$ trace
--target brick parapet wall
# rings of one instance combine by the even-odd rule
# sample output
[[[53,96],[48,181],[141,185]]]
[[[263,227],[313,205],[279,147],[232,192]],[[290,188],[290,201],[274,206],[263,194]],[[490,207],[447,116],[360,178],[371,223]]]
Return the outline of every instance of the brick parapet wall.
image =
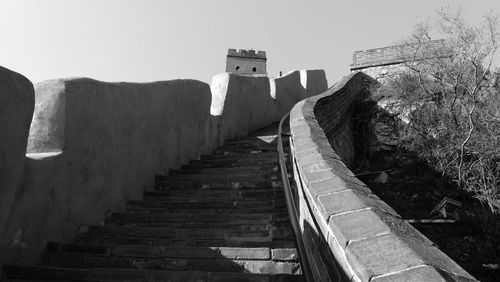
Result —
[[[411,60],[424,58],[445,56],[449,53],[444,39],[439,40],[433,40],[419,43],[398,45],[359,51],[355,51],[353,54],[353,63],[350,70],[356,70],[371,67],[398,64]]]
[[[313,266],[313,273],[317,281],[336,281],[340,278],[355,281],[476,281],[473,277],[442,252],[427,238],[401,218],[399,214],[381,200],[362,182],[351,172],[344,162],[352,160],[353,148],[344,144],[352,139],[349,125],[352,105],[366,92],[366,86],[374,80],[363,73],[353,73],[322,94],[301,101],[291,110],[290,123],[292,138],[292,152],[296,172],[295,177],[299,196],[301,220],[308,258]],[[341,272],[331,271],[337,267]],[[334,261],[328,255],[333,255]]]

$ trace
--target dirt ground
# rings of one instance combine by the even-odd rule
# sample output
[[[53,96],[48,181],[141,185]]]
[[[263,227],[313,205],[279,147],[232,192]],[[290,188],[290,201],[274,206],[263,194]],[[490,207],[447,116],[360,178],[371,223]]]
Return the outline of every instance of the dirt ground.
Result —
[[[448,205],[446,209],[446,219],[459,219],[453,223],[413,223],[411,224],[436,244],[439,248],[476,278],[482,281],[500,281],[500,216],[492,214],[486,206],[482,206],[480,202],[466,193],[461,191],[452,183],[446,182],[439,173],[420,161],[410,154],[403,154],[391,152],[375,154],[369,158],[359,162],[355,172],[361,180],[369,186],[373,192],[392,207],[405,219],[444,219],[442,214],[430,214],[433,209],[443,198],[447,197],[460,202],[462,207]]]

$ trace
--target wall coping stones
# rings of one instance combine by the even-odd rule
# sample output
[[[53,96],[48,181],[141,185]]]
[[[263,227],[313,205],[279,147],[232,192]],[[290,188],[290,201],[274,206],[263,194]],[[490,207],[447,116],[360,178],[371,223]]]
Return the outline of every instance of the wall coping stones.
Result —
[[[342,161],[338,153],[332,148],[324,131],[316,118],[315,107],[318,102],[325,102],[335,103],[335,97],[346,94],[352,96],[344,107],[349,107],[373,79],[365,74],[359,72],[348,75],[322,94],[303,100],[295,105],[290,113],[290,126],[292,138],[292,151],[302,183],[296,183],[303,187],[309,207],[304,209],[309,210],[319,225],[320,234],[327,242],[338,263],[347,276],[354,281],[478,281],[442,252],[428,239],[412,226],[401,218],[393,209],[371,192],[369,188],[352,173]]]

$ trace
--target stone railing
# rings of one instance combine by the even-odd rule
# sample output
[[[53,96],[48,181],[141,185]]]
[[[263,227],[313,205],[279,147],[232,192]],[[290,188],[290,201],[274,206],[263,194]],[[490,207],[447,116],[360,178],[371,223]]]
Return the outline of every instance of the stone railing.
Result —
[[[366,185],[355,177],[346,165],[353,161],[351,118],[354,103],[368,92],[368,85],[373,82],[372,78],[362,73],[355,73],[346,77],[324,93],[304,100],[294,106],[290,115],[291,140],[295,179],[298,193],[301,226],[310,264],[316,281],[336,281],[339,277],[347,281],[475,281],[475,279],[441,251],[428,239],[399,216],[394,210],[372,193]]]
[[[246,135],[251,131],[275,122],[297,102],[328,89],[324,71],[295,71],[281,78],[271,79],[264,77],[241,76],[224,73],[215,76],[211,85],[196,80],[177,80],[147,83],[110,83],[84,78],[51,80],[33,85],[25,77],[4,68],[0,68],[0,178],[0,263],[36,263],[37,257],[47,241],[68,241],[80,224],[95,224],[102,220],[107,210],[119,212],[124,210],[127,200],[141,199],[143,190],[153,189],[154,174],[167,174],[169,169],[177,168],[204,153],[209,153],[225,140]]]

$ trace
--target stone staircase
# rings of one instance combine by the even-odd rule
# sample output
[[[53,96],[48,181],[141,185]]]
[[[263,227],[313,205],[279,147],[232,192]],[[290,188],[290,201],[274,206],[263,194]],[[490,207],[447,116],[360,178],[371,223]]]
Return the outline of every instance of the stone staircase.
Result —
[[[104,225],[81,226],[73,242],[68,244],[48,243],[39,265],[33,266],[4,266],[3,271],[10,281],[204,281],[216,282],[229,281],[268,281],[303,281],[292,231],[287,214],[284,192],[279,178],[276,144],[277,125],[273,125],[244,138],[228,141],[211,155],[203,156],[178,170],[170,172],[169,176],[156,176],[154,191],[146,191],[142,201],[128,201],[126,212],[107,212]]]

